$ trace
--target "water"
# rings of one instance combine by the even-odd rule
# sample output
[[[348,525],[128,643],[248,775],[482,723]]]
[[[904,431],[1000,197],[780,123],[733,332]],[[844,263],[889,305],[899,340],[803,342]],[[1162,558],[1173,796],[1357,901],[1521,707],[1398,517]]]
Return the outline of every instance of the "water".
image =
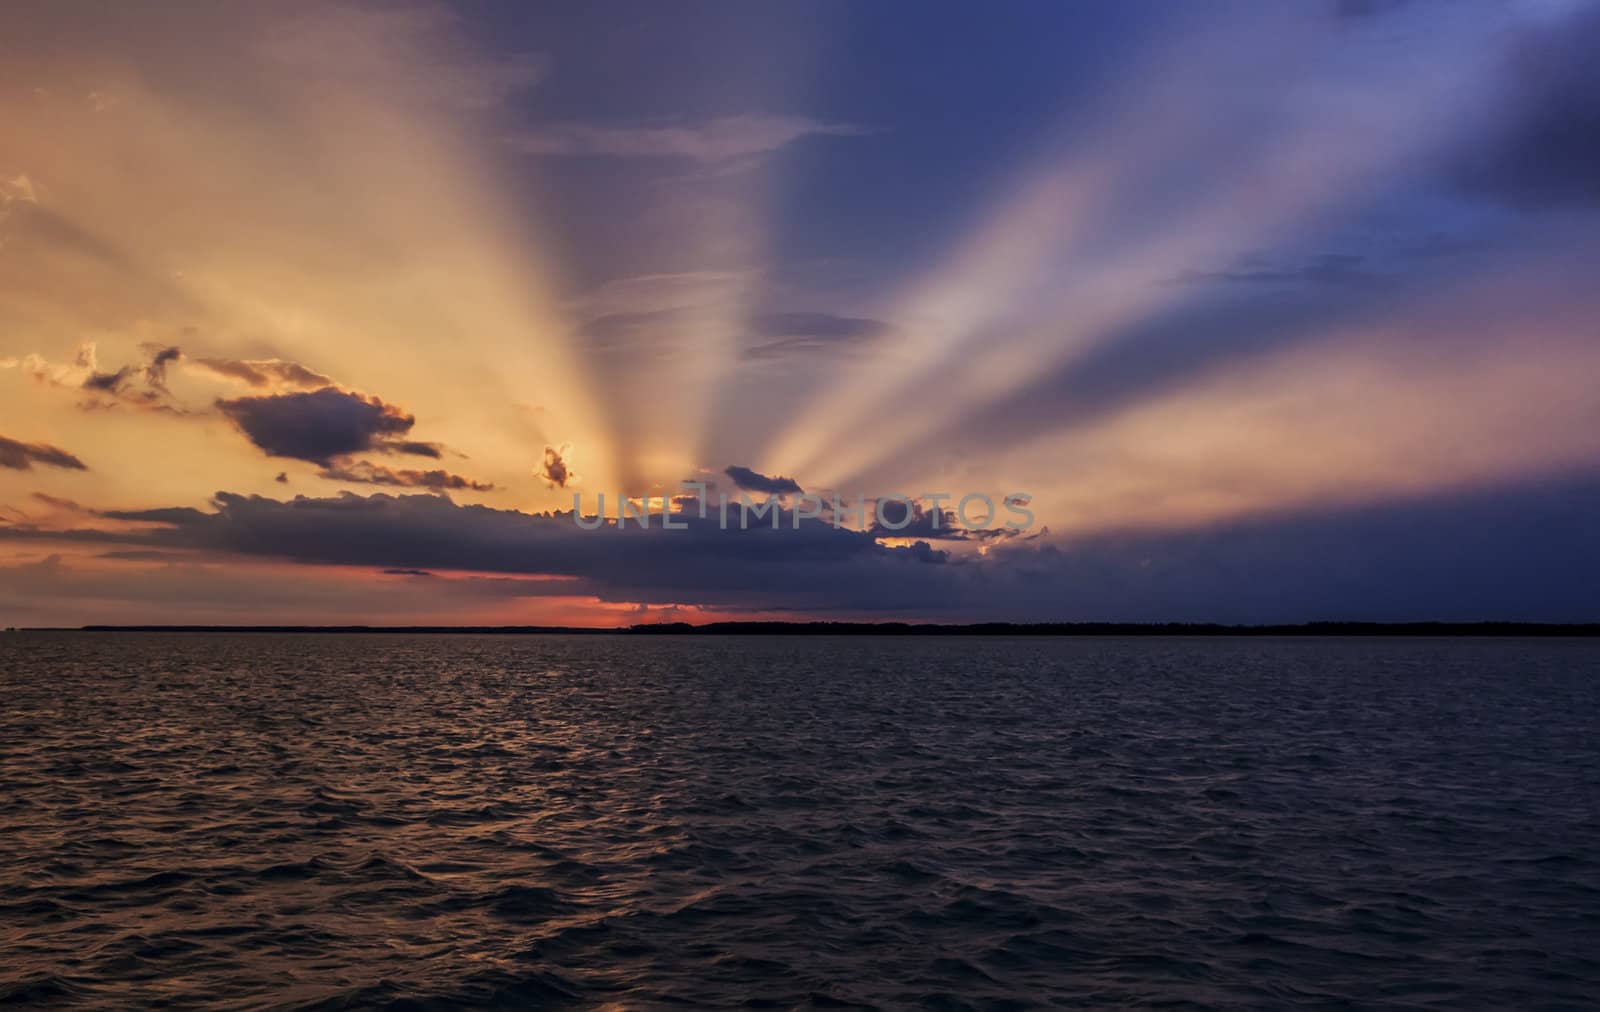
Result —
[[[0,636],[0,997],[101,1007],[165,1001],[180,1006],[828,1006],[974,1008],[1161,1003],[1229,1006],[1356,1002],[1397,1007],[1585,1005],[1600,999],[1600,643],[1584,641],[762,638],[20,634]]]

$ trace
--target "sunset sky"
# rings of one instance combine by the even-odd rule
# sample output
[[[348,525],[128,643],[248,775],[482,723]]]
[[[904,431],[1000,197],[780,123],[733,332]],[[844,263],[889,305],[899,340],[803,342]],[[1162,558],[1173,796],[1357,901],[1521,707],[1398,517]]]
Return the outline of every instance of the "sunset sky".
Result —
[[[0,626],[112,623],[619,624],[752,618],[980,621],[1600,620],[1600,72],[1600,5],[1576,0],[1145,3],[463,3],[83,4],[24,0],[6,7],[0,52]],[[726,495],[798,488],[822,496],[1025,494],[1037,522],[1024,531],[917,522],[897,532],[807,519],[796,528],[720,531],[680,499],[688,530],[579,530],[572,498],[677,495],[684,479]]]

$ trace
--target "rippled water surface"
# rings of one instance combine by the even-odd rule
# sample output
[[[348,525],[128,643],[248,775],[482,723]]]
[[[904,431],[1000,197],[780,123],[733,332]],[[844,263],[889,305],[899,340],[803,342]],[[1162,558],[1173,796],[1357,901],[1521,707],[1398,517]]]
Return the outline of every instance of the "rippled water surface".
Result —
[[[1400,1007],[1585,1005],[1600,999],[1600,642],[1549,640],[1219,640],[0,634],[0,997],[44,1003],[262,1006],[681,1006],[1009,1008],[1142,1002],[1228,1006],[1355,1002]]]

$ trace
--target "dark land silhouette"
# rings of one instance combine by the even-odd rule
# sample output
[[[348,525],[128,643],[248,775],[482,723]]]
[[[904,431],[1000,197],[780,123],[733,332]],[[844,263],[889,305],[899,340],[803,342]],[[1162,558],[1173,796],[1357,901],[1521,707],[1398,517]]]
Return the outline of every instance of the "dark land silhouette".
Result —
[[[627,635],[973,636],[1319,636],[1600,637],[1600,623],[1456,622],[1385,623],[1353,621],[1324,621],[1295,624],[1235,625],[1207,623],[1029,623],[924,624],[893,622],[740,622],[643,624],[613,628],[546,626],[414,626],[170,625],[91,625],[75,628],[25,631],[87,632],[238,633],[506,634]]]

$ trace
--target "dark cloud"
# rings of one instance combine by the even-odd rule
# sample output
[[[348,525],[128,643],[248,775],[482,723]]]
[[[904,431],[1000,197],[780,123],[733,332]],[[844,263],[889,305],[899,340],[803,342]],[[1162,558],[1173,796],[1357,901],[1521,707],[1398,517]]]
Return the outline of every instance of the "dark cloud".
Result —
[[[194,364],[222,377],[242,382],[254,387],[279,385],[309,390],[314,390],[335,385],[331,378],[295,362],[277,359],[247,360],[216,358],[193,359]]]
[[[79,366],[88,366],[92,369],[79,387],[90,396],[78,406],[87,410],[107,409],[122,404],[144,409],[179,414],[187,413],[182,407],[172,402],[166,383],[166,367],[183,356],[178,347],[146,344],[141,347],[146,358],[141,365],[127,365],[107,372],[94,368],[94,354],[88,346],[80,351],[77,361]]]
[[[766,342],[746,348],[743,354],[746,359],[770,359],[802,354],[827,353],[853,348],[892,334],[896,329],[887,322],[875,319],[850,317],[818,312],[791,312],[758,316],[752,322],[753,333]]]
[[[190,507],[165,507],[152,509],[126,511],[112,510],[102,511],[97,515],[110,519],[144,523],[179,525],[189,524],[208,516],[203,511]]]
[[[131,366],[126,366],[111,372],[93,372],[83,381],[82,388],[87,391],[115,394],[119,392],[124,385],[138,370]]]
[[[77,457],[52,445],[26,443],[0,436],[0,468],[29,471],[34,463],[71,470],[87,470],[86,465]]]
[[[871,530],[874,536],[908,536],[907,531],[914,527],[923,533],[935,531],[937,523],[939,527],[954,523],[954,515],[950,511],[926,509],[920,502],[890,499],[876,503],[874,510],[874,522]]]
[[[804,491],[793,478],[778,476],[766,476],[747,467],[734,465],[726,468],[724,472],[738,488],[749,491],[762,492],[770,495],[797,494]]]
[[[988,504],[974,498],[968,508],[971,519],[976,522],[983,518],[994,527],[967,527],[955,508],[935,508],[919,500],[886,499],[878,502],[873,509],[873,523],[866,529],[875,538],[916,538],[934,541],[959,541],[986,542],[1029,536],[1022,530],[1002,526],[1005,521],[1018,519],[1006,511],[1005,506],[999,497],[991,497]]]
[[[148,386],[165,392],[166,370],[169,364],[182,358],[182,350],[174,346],[147,346],[146,350],[149,357],[144,369],[144,377]]]
[[[433,573],[427,570],[400,568],[389,568],[381,571],[383,575],[409,576],[412,577],[434,577]]]
[[[443,447],[437,443],[413,441],[396,441],[383,444],[382,448],[390,452],[426,457],[434,459],[441,459],[443,455]]]
[[[1574,204],[1600,204],[1600,61],[1593,56],[1600,47],[1600,8],[1591,8],[1577,16],[1524,32],[1515,38],[1503,69],[1504,91],[1498,128],[1462,153],[1454,175],[1470,189],[1519,207],[1541,207]]]
[[[935,549],[926,541],[918,540],[908,547],[912,557],[918,561],[929,564],[943,564],[948,560],[949,556],[947,552]]]
[[[1177,532],[1107,534],[1033,554],[1027,566],[1040,581],[1039,593],[1053,595],[1063,611],[1092,618],[1120,614],[1143,620],[1254,622],[1365,619],[1385,621],[1455,620],[1595,621],[1600,609],[1592,575],[1600,565],[1600,539],[1584,506],[1600,494],[1600,475],[1592,473],[1359,507],[1317,509],[1244,519],[1212,527]]]
[[[836,581],[855,587],[876,587],[885,594],[884,607],[903,596],[903,568],[942,561],[943,552],[881,546],[869,535],[803,517],[797,525],[792,511],[778,511],[778,529],[773,529],[771,514],[745,516],[749,529],[740,529],[741,506],[729,504],[729,529],[721,530],[715,506],[703,520],[695,510],[680,516],[685,530],[663,530],[658,515],[648,530],[631,523],[621,531],[612,522],[597,530],[581,530],[569,512],[535,514],[456,504],[444,496],[375,494],[363,497],[348,492],[333,498],[298,497],[287,501],[219,492],[210,513],[186,508],[106,512],[103,517],[155,525],[153,529],[133,532],[86,531],[52,535],[59,540],[110,542],[141,550],[193,550],[382,569],[452,570],[563,577],[536,592],[588,595],[607,600],[692,600],[736,604],[760,588],[793,582],[791,598],[824,609],[837,594]],[[28,535],[0,528],[3,537]],[[882,566],[893,570],[891,576],[875,575]]]
[[[363,460],[351,463],[336,463],[319,471],[319,477],[332,480],[388,486],[442,490],[493,491],[493,483],[481,482],[438,469],[430,470],[393,469]]]
[[[199,551],[371,568],[555,577],[543,580],[485,581],[484,594],[592,596],[606,601],[835,614],[958,616],[961,620],[1098,621],[1514,620],[1593,621],[1600,611],[1592,575],[1600,566],[1600,541],[1585,505],[1600,498],[1599,474],[1403,502],[1262,516],[1178,532],[1114,532],[1048,544],[1017,539],[996,542],[984,558],[947,556],[920,539],[910,548],[885,548],[868,533],[839,529],[780,511],[780,531],[751,515],[749,530],[738,530],[737,506],[730,510],[731,530],[718,530],[715,507],[703,521],[692,510],[681,518],[687,530],[625,529],[579,530],[569,513],[530,514],[455,503],[432,495],[273,499],[219,493],[210,512],[182,508],[106,514],[151,525],[144,531],[39,532],[0,527],[0,538],[108,543],[125,550]]]
[[[565,488],[568,482],[576,479],[576,475],[572,474],[565,458],[570,452],[570,445],[564,445],[559,448],[546,446],[541,464],[536,474],[552,488]]]
[[[438,457],[438,449],[430,444],[413,443],[401,439],[414,427],[414,417],[377,398],[325,387],[317,391],[219,400],[215,404],[251,442],[270,456],[304,460],[328,468],[338,458],[361,452],[396,452]]]

